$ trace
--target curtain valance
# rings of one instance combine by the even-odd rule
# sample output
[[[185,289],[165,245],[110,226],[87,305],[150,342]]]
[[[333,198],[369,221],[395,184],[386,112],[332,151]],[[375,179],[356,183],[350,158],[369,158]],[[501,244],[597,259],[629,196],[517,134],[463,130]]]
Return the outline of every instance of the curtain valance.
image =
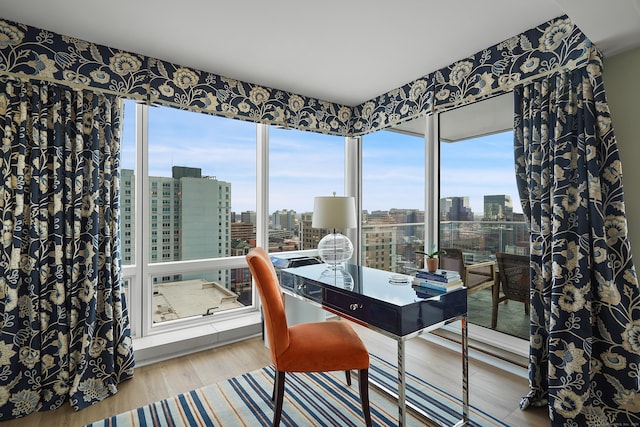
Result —
[[[0,74],[29,79],[52,81],[113,94],[151,104],[157,104],[244,120],[342,136],[356,136],[387,128],[408,120],[510,91],[515,85],[561,69],[573,69],[586,65],[594,45],[567,16],[561,16],[422,77],[355,107],[346,106],[237,80],[85,41],[29,26],[0,19]]]

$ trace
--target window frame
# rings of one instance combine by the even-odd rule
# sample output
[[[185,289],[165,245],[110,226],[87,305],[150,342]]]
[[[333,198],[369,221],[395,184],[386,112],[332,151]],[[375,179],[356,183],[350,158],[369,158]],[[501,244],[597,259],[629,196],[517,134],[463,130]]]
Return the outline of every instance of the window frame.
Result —
[[[136,155],[134,187],[142,191],[135,191],[134,206],[135,235],[133,249],[135,263],[122,266],[122,279],[128,282],[128,309],[130,317],[131,333],[134,338],[142,338],[185,329],[237,319],[259,312],[257,294],[252,291],[252,303],[247,306],[216,313],[212,316],[202,315],[153,323],[153,277],[174,275],[188,272],[197,272],[241,268],[248,268],[243,256],[235,256],[207,259],[172,261],[151,260],[149,243],[152,230],[145,219],[150,217],[153,207],[149,200],[151,188],[148,177],[149,164],[148,160],[149,142],[149,105],[135,104],[135,151]],[[266,139],[260,140],[259,130],[256,134],[256,156],[258,156],[260,144],[266,144]],[[263,180],[258,173],[256,177],[258,187]],[[257,239],[259,245],[265,241],[258,234]]]
[[[425,235],[432,236],[433,240],[424,244],[438,244],[440,229],[440,221],[439,217],[441,196],[440,191],[441,184],[440,175],[440,148],[441,139],[440,124],[443,113],[438,112],[427,116],[425,138],[427,146],[427,172],[426,179],[438,184],[433,186],[425,185],[428,195],[425,199],[431,202],[425,206],[425,227],[431,227],[431,232]],[[496,349],[502,349],[526,359],[529,353],[529,341],[504,333],[467,322],[469,340],[485,344]],[[446,325],[444,329],[455,334],[460,334],[460,329],[453,325]],[[478,105],[472,104],[476,109]]]
[[[148,148],[149,105],[135,104],[136,129],[135,134],[136,155],[135,170],[135,189],[135,199],[134,264],[122,266],[122,279],[128,282],[127,292],[132,336],[142,342],[145,338],[184,331],[209,325],[214,327],[202,329],[204,336],[222,332],[225,327],[214,325],[235,325],[240,329],[245,329],[259,321],[259,300],[254,288],[251,305],[240,309],[217,313],[213,316],[201,316],[153,324],[152,289],[152,276],[169,275],[186,271],[204,271],[247,267],[243,256],[234,256],[214,259],[162,262],[150,263],[149,244],[138,244],[149,239],[143,234],[152,230],[144,228],[145,218],[149,218],[151,206],[148,202],[151,189],[148,178]],[[439,201],[440,187],[439,164],[439,131],[440,113],[424,116],[425,160],[424,210],[425,214],[425,245],[436,244],[439,233]],[[256,246],[267,247],[268,241],[269,206],[269,125],[256,123]],[[362,137],[344,137],[344,195],[355,197],[357,212],[362,212]],[[487,343],[510,349],[519,355],[522,351],[520,339],[510,340],[504,334],[469,325],[470,336]],[[354,244],[354,262],[361,263],[361,242],[362,218],[358,215],[356,228],[347,231],[348,236]],[[193,346],[184,343],[177,352],[182,354],[195,350]],[[300,255],[310,255],[314,251],[300,251]],[[178,335],[172,335],[172,339],[179,340]],[[524,352],[528,351],[525,341]],[[215,340],[207,346],[215,345]],[[164,338],[162,344],[168,344]]]

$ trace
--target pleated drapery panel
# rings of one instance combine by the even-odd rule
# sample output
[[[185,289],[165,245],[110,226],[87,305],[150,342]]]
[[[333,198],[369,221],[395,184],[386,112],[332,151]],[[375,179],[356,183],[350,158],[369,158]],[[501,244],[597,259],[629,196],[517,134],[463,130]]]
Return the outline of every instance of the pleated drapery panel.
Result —
[[[2,232],[0,258],[0,420],[21,417],[35,411],[58,408],[68,399],[76,410],[93,404],[116,392],[118,383],[132,376],[134,363],[127,309],[122,286],[119,247],[119,161],[122,106],[118,97],[67,88],[52,83],[26,82],[3,77],[0,81],[0,135],[2,139],[0,210],[2,217]]]
[[[640,292],[628,238],[623,196],[621,163],[603,85],[601,57],[595,55],[587,67],[543,78],[515,89],[515,152],[517,181],[524,212],[528,218],[531,230],[531,328],[529,370],[530,392],[522,401],[522,407],[548,405],[553,426],[583,426],[640,425]]]

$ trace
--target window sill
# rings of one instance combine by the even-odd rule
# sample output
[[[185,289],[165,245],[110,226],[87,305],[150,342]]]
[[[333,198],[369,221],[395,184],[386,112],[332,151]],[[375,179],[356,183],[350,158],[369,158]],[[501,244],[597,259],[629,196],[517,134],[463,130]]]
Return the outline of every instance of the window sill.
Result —
[[[244,316],[236,317],[232,319],[213,322],[208,324],[184,328],[133,339],[133,344],[137,367],[181,356],[200,351],[233,343],[253,337],[262,335],[262,327],[261,316],[259,312],[254,312]]]

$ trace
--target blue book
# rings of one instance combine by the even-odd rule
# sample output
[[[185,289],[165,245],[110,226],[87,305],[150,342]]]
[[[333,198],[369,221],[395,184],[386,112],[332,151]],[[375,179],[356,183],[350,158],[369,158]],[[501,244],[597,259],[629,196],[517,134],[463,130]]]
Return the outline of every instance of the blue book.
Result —
[[[460,288],[465,284],[460,280],[448,283],[441,282],[437,282],[426,280],[421,280],[415,284],[419,287],[439,291],[446,292]]]
[[[416,273],[416,277],[445,283],[449,282],[453,282],[461,279],[460,274],[456,271],[439,269],[434,272],[430,272],[425,269],[419,269]]]

